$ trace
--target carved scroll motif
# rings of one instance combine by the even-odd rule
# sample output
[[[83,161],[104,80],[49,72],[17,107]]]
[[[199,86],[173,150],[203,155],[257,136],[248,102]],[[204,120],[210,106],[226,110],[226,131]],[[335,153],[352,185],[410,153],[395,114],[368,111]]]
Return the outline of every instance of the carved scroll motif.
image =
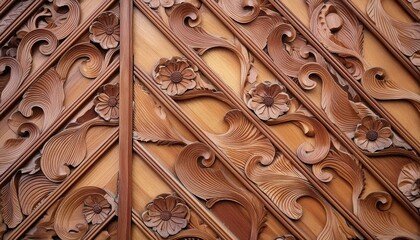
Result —
[[[260,231],[264,225],[266,212],[263,205],[255,196],[245,189],[239,186],[230,179],[222,170],[214,165],[216,159],[214,153],[204,144],[196,142],[189,145],[184,148],[178,157],[175,166],[175,171],[179,179],[186,188],[198,197],[206,201],[206,206],[210,208],[220,201],[230,201],[238,204],[244,208],[248,213],[248,219],[251,224],[251,228],[250,239],[257,239]]]
[[[306,1],[309,6],[311,19],[310,20],[310,30],[315,36],[330,52],[334,53],[347,69],[356,79],[360,79],[364,71],[364,66],[365,64],[362,56],[363,52],[363,26],[358,21],[356,16],[350,12],[342,2],[343,1],[332,0],[325,2],[314,0],[308,0]]]
[[[398,178],[398,187],[401,192],[409,199],[416,208],[420,209],[420,165],[417,163],[411,163],[406,165],[402,168],[402,169]]]
[[[386,38],[393,44],[404,54],[409,57],[411,61],[415,66],[420,67],[420,23],[415,22],[413,23],[407,23],[399,21],[394,19],[389,15],[386,12],[382,5],[381,0],[370,0],[367,6],[367,11],[368,15],[375,23],[377,27]]]

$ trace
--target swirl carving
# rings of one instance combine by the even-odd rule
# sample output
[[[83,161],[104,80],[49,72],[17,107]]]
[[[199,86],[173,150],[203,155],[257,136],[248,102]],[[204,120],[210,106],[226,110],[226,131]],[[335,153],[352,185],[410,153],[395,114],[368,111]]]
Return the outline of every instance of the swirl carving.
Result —
[[[367,70],[364,74],[361,82],[364,88],[370,95],[376,99],[383,100],[387,100],[404,99],[409,101],[420,112],[420,96],[417,94],[408,90],[404,89],[397,85],[393,80],[388,78],[386,74],[385,70],[377,67]]]
[[[363,48],[363,27],[359,22],[354,14],[351,13],[341,1],[331,0],[326,3],[319,1],[306,1],[310,6],[310,29],[317,39],[321,41],[324,46],[331,52],[336,54],[340,60],[347,69],[356,79],[360,79],[364,71],[364,61],[362,56]]]
[[[272,164],[265,166],[259,163],[258,159],[253,159],[247,163],[245,170],[246,176],[258,185],[280,209],[284,213],[290,218],[296,220],[300,219],[303,214],[303,207],[298,203],[298,199],[304,197],[309,197],[318,201],[323,207],[325,211],[327,221],[322,231],[318,234],[317,239],[327,239],[352,238],[357,236],[355,232],[349,227],[342,216],[336,213],[311,185],[303,175],[293,167],[289,160],[280,154],[277,154]]]
[[[395,46],[405,55],[409,57],[411,61],[415,66],[420,67],[420,23],[416,22],[411,23],[407,23],[395,20],[386,12],[382,5],[381,0],[370,0],[367,6],[367,13],[371,20],[375,22],[376,26],[381,33]]]
[[[175,164],[175,172],[179,179],[186,188],[198,197],[206,201],[206,206],[210,208],[219,201],[230,201],[238,204],[244,208],[248,213],[248,217],[251,227],[250,239],[257,239],[259,232],[263,226],[265,219],[266,211],[263,204],[250,192],[234,183],[221,169],[214,166],[216,159],[214,154],[209,147],[199,142],[195,142],[186,146],[179,155]]]

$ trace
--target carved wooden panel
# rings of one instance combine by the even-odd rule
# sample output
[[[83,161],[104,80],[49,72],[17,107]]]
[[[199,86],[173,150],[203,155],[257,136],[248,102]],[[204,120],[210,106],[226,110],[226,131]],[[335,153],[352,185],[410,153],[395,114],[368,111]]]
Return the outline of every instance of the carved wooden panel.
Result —
[[[0,0],[0,238],[6,239],[310,239],[420,239],[420,203],[420,84],[419,7],[417,1],[363,0],[250,0],[129,0],[125,1],[103,0],[32,0],[18,1]]]

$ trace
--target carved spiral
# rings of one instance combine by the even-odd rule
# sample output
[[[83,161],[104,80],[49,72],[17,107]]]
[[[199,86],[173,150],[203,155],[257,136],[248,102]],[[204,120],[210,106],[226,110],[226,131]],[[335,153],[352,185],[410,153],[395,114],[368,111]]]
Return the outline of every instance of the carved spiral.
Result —
[[[54,8],[56,9],[64,7],[68,8],[68,13],[67,11],[68,17],[63,25],[61,25],[54,28],[50,29],[56,36],[59,40],[63,39],[73,32],[75,30],[79,23],[81,14],[80,5],[78,1],[76,0],[54,0],[53,5]]]
[[[243,0],[238,1],[224,0],[219,0],[219,4],[224,11],[233,19],[237,22],[240,23],[248,23],[252,21],[256,18],[257,18],[260,12],[260,8],[259,4],[261,4],[257,1],[253,1]]]
[[[4,72],[5,68],[8,67],[11,69],[10,77],[7,83],[7,84],[1,93],[0,102],[1,103],[10,98],[15,92],[19,87],[23,81],[23,70],[21,66],[17,60],[13,58],[9,57],[2,57],[4,58],[0,58],[0,72]]]

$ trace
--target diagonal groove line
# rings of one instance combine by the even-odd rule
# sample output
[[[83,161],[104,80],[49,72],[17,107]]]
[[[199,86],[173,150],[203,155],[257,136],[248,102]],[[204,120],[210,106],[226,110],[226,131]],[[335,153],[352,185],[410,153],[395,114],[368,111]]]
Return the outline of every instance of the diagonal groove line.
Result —
[[[135,225],[149,238],[147,239],[154,240],[160,240],[160,238],[156,236],[156,235],[151,232],[151,230],[144,225],[139,214],[136,211],[132,210],[132,220]]]
[[[310,239],[311,237],[299,229],[265,194],[262,190],[246,177],[244,173],[240,170],[230,161],[223,151],[219,149],[201,129],[191,120],[189,118],[177,104],[177,103],[162,92],[155,84],[151,84],[153,81],[147,74],[137,68],[135,71],[136,76],[140,76],[143,78],[148,79],[144,83],[153,94],[161,99],[163,104],[182,122],[184,122],[185,127],[191,131],[200,141],[205,143],[212,149],[223,164],[226,167],[234,174],[236,178],[240,180],[245,187],[256,195],[261,201],[265,203],[269,210],[293,235],[299,239]]]
[[[369,19],[356,7],[352,1],[343,1],[343,2],[357,17],[369,30],[371,32],[375,35],[376,38],[380,40],[391,53],[399,60],[414,77],[418,81],[420,81],[420,69],[418,68],[412,63],[411,62],[408,57],[403,54],[400,50],[387,39],[381,35],[380,31],[376,28],[375,24]]]
[[[114,210],[110,212],[105,220],[99,224],[94,224],[83,237],[82,239],[94,239],[94,237],[98,235],[99,232],[110,222],[111,222],[116,215],[116,211]]]
[[[295,85],[291,84],[287,76],[284,75],[275,65],[264,52],[258,50],[254,43],[245,35],[243,33],[234,31],[233,22],[227,16],[223,15],[221,9],[210,2],[204,0],[206,5],[208,4],[208,8],[212,11],[217,11],[221,13],[216,15],[222,17],[226,25],[231,31],[236,32],[240,40],[245,43],[245,44],[259,60],[263,62],[266,67],[287,87],[290,92],[304,104],[307,108],[311,110],[315,117],[322,122],[332,135],[338,139],[355,157],[361,161],[364,166],[376,179],[379,182],[407,209],[414,218],[420,221],[420,217],[415,208],[403,194],[397,189],[395,185],[391,183],[375,165],[371,163],[369,158],[356,147],[352,141],[344,135],[338,127],[329,121],[328,117],[306,96],[302,90]]]
[[[137,0],[135,2],[145,15],[164,33],[166,37],[180,49],[182,53],[195,63],[200,68],[202,73],[215,84],[218,88],[223,90],[227,95],[242,111],[247,117],[252,122],[273,142],[278,149],[282,149],[287,154],[289,158],[294,159],[294,164],[322,194],[326,198],[334,203],[335,207],[338,207],[343,215],[348,217],[351,222],[362,232],[366,232],[364,228],[360,223],[357,217],[353,213],[349,211],[338,201],[326,191],[324,187],[318,183],[306,167],[288,148],[288,147],[277,138],[266,125],[261,123],[256,117],[244,104],[240,98],[227,87],[222,82],[209,68],[198,55],[175,36],[156,14],[152,11],[143,3]],[[351,145],[353,154],[360,159],[363,159],[366,163],[366,156],[363,154],[351,144],[350,140],[343,137],[333,124],[326,122],[327,128],[336,130],[334,131],[335,136],[346,144],[348,141]],[[386,185],[386,186],[393,194],[397,196],[396,198],[406,206],[414,218],[419,219],[419,217],[411,204],[393,188]],[[298,96],[299,89],[295,89],[286,81],[282,83],[291,89],[288,90]],[[282,75],[274,71],[272,67],[270,69],[278,79],[285,79]],[[319,111],[314,114],[325,121],[326,116],[318,110]],[[312,104],[307,99],[301,102],[311,105]],[[307,98],[304,94],[303,99]]]
[[[118,60],[114,60],[108,67],[102,74],[92,81],[95,81],[87,89],[86,91],[82,93],[80,98],[78,99],[65,109],[49,128],[42,132],[37,140],[21,155],[16,159],[0,177],[0,186],[2,186],[28,159],[31,155],[47,141],[51,135],[59,129],[75,112],[90,96],[96,92],[97,88],[107,80],[118,68]]]
[[[31,214],[27,216],[21,224],[13,231],[9,237],[11,239],[17,239],[21,237],[32,224],[59,199],[62,195],[66,193],[70,188],[103,154],[117,141],[118,137],[118,130],[116,129],[108,139],[102,144],[100,146],[89,158],[84,160],[69,176],[64,182],[53,191],[50,195],[45,198],[44,203],[36,208]]]
[[[418,152],[420,151],[420,143],[406,128],[376,100],[364,91],[363,87],[346,69],[343,64],[339,62],[309,30],[304,26],[302,22],[298,19],[285,7],[274,0],[270,0],[279,13],[283,16],[285,16],[294,27],[310,42],[312,46],[316,48],[318,52],[322,54],[324,58],[328,60],[339,74],[345,78],[350,85],[376,112],[387,120],[395,131],[402,137]],[[211,7],[213,13],[217,11],[221,16],[223,13],[222,9],[216,11],[216,5],[207,0],[204,0],[205,4]],[[420,79],[420,73],[413,75],[416,79]],[[228,16],[224,17],[224,18],[227,23],[229,21]],[[236,28],[233,24],[232,28]],[[345,3],[348,1],[342,1]],[[253,51],[259,51],[257,49]]]
[[[217,221],[215,216],[210,212],[178,181],[174,175],[161,164],[150,155],[139,142],[135,141],[133,147],[134,151],[153,168],[155,172],[159,174],[167,183],[181,198],[185,200],[188,204],[207,224],[223,239],[236,239],[235,235],[231,232],[219,222]]]
[[[16,92],[8,99],[1,103],[0,104],[0,117],[6,113],[8,109],[12,107],[13,105],[30,86],[34,82],[52,66],[69,48],[73,46],[76,41],[85,33],[90,25],[98,15],[113,4],[115,0],[110,0],[95,10],[85,22],[78,26],[78,28],[74,31],[65,39],[63,43],[58,46],[57,48],[50,56],[34,73],[30,75],[25,79],[23,81]]]

